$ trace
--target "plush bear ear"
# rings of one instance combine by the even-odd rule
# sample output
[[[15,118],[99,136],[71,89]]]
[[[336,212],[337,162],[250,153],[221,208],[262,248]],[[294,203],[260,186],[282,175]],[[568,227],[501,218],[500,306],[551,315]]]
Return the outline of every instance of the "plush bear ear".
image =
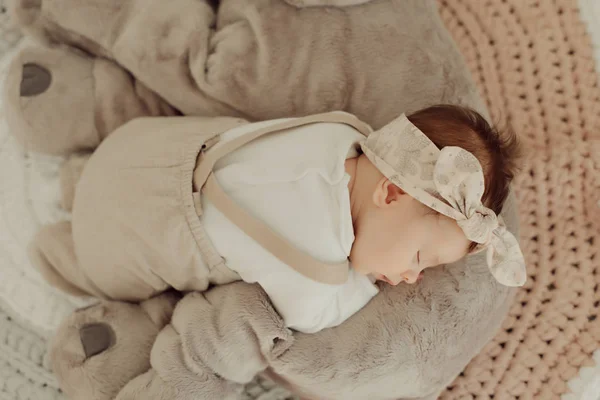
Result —
[[[175,300],[162,295],[151,304],[152,314],[157,315],[162,304],[163,317],[159,326],[154,322],[146,309],[138,304],[114,301],[104,301],[76,310],[60,324],[50,344],[49,357],[52,369],[56,376],[63,391],[69,399],[113,400],[126,383],[150,369],[150,352],[163,323],[172,308],[172,304]]]
[[[343,7],[354,6],[364,4],[369,2],[372,0],[284,0],[289,4],[294,6],[298,8],[309,7],[317,7],[321,6],[326,7]]]
[[[96,102],[96,93],[94,79],[94,59],[78,52],[64,48],[44,48],[24,39],[24,45],[12,56],[7,68],[5,83],[1,94],[6,113],[6,119],[11,133],[23,147],[30,151],[62,156],[81,150],[94,148],[99,144],[100,138],[95,124]]]
[[[21,97],[32,97],[44,93],[49,88],[52,81],[52,75],[48,69],[35,63],[26,63],[23,67],[19,93]]]
[[[80,328],[79,335],[84,354],[86,358],[90,358],[102,353],[116,345],[117,340],[115,332],[111,324],[101,321],[86,323]],[[145,312],[158,331],[170,322],[172,314],[177,303],[181,298],[181,294],[174,292],[167,292],[143,302],[140,305],[140,309]],[[79,314],[95,306],[94,305],[78,310]]]

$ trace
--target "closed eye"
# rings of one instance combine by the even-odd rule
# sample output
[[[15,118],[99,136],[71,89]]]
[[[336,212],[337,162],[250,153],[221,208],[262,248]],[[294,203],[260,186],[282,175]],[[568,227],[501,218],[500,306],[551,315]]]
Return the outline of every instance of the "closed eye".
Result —
[[[417,254],[417,260],[419,267],[420,265],[420,251],[418,251]]]

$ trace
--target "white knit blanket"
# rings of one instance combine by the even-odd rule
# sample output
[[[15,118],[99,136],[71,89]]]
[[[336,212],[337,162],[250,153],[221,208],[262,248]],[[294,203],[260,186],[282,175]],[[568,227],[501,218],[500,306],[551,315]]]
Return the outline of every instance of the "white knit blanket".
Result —
[[[46,357],[46,337],[50,335],[59,322],[83,302],[62,294],[48,286],[30,264],[26,254],[26,247],[31,237],[41,224],[64,218],[58,206],[57,171],[60,160],[27,154],[17,145],[9,133],[3,108],[0,107],[0,339],[0,399],[39,400],[62,399],[57,384],[49,369]],[[5,67],[8,57],[4,56],[0,62],[0,91],[5,75]],[[4,41],[0,49],[5,50],[15,42]],[[4,31],[13,34],[7,38],[18,39],[16,32]]]
[[[55,216],[50,207],[45,210],[35,210],[40,204],[27,200],[29,189],[35,180],[44,180],[40,174],[36,175],[31,172],[38,169],[43,165],[30,159],[16,147],[14,141],[8,134],[2,107],[0,107],[0,284],[0,400],[41,400],[62,399],[58,386],[51,373],[46,358],[46,345],[45,338],[58,321],[70,312],[75,305],[67,298],[52,291],[33,270],[26,258],[25,247],[28,240],[41,220]],[[0,47],[3,53],[14,41],[5,40]],[[12,36],[3,37],[17,40],[16,32],[8,31]],[[4,72],[5,56],[0,69],[1,77],[5,76]],[[40,189],[51,186],[45,183]],[[56,166],[46,171],[56,171]]]

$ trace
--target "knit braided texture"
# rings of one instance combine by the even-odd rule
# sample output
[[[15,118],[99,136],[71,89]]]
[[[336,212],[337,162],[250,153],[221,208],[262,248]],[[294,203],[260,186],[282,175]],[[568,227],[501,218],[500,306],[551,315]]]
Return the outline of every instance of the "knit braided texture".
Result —
[[[525,147],[524,165],[515,186],[520,205],[521,241],[528,264],[528,283],[518,293],[509,315],[498,335],[441,396],[443,400],[464,399],[557,399],[568,390],[566,382],[578,373],[579,368],[592,363],[592,353],[600,347],[600,257],[600,96],[591,43],[579,13],[577,0],[439,0],[440,10],[443,19],[465,57],[495,121],[506,121],[519,135]]]

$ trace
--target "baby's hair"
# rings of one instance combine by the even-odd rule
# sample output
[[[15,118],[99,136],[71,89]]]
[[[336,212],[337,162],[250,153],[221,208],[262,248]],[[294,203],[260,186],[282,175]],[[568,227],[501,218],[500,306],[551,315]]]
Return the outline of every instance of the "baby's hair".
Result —
[[[447,146],[455,146],[460,147],[472,153],[479,161],[482,166],[484,174],[485,189],[482,199],[483,204],[498,214],[502,211],[503,206],[509,193],[510,184],[518,169],[517,164],[520,157],[520,145],[514,132],[510,130],[501,130],[490,125],[483,116],[469,108],[452,105],[435,105],[416,112],[408,116],[409,120],[426,135],[440,149]]]

